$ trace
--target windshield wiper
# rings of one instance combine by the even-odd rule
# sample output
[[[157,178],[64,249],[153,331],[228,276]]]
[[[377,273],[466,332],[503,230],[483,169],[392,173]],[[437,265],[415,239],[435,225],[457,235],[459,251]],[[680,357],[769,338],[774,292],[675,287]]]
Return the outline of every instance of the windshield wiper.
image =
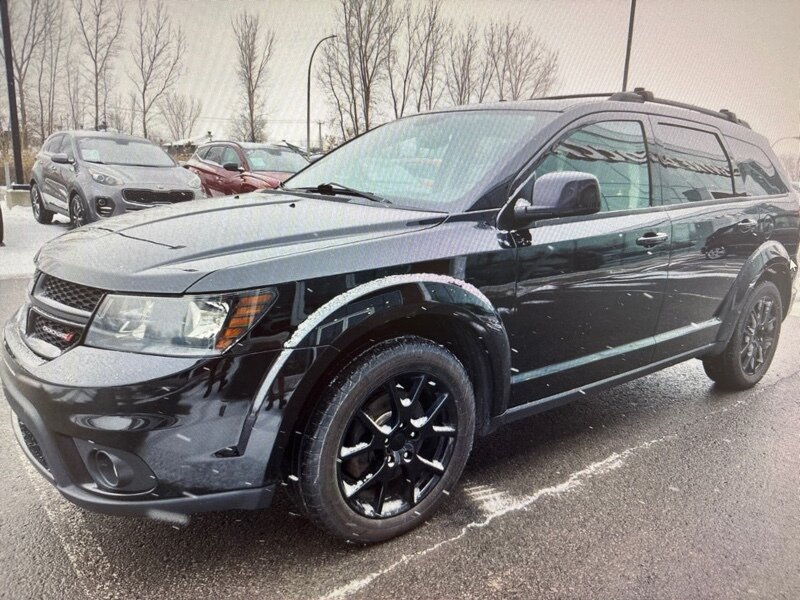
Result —
[[[357,197],[364,198],[374,202],[387,204],[391,204],[391,201],[380,197],[369,192],[359,190],[334,182],[327,182],[312,187],[290,188],[282,188],[288,191],[296,190],[301,191],[309,191],[316,192],[321,194],[336,195],[337,193]]]
[[[100,165],[107,164],[100,160],[95,160],[85,159],[87,163],[88,162],[94,164],[102,164]]]

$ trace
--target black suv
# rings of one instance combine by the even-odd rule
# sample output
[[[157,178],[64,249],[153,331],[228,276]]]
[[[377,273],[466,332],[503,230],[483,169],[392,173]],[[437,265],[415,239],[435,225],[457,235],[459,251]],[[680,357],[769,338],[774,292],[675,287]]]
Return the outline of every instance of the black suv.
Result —
[[[146,139],[123,134],[100,131],[66,131],[53,134],[45,141],[32,168],[31,185],[31,204],[34,216],[39,223],[50,224],[55,213],[67,216],[75,227],[101,219],[162,204],[186,201],[203,196],[200,178],[179,166],[163,149]]]
[[[27,301],[5,328],[0,371],[20,442],[41,473],[76,504],[108,513],[159,516],[208,510],[262,508],[284,484],[302,511],[333,534],[363,543],[388,539],[425,521],[460,478],[476,435],[624,381],[697,357],[720,388],[743,389],[758,383],[770,365],[795,289],[799,228],[798,199],[765,140],[732,115],[659,100],[641,91],[594,97],[564,98],[459,108],[402,118],[351,141],[289,179],[283,189],[242,196],[234,205],[205,200],[130,215],[64,235],[42,248]]]

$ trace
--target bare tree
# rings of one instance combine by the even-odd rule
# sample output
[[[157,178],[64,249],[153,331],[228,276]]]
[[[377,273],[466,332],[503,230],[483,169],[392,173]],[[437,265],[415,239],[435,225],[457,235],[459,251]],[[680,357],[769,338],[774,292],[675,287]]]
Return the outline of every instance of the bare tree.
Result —
[[[536,36],[530,28],[522,26],[520,22],[514,23],[491,22],[485,29],[484,37],[488,61],[491,66],[494,88],[499,100],[515,100],[545,95],[554,84],[558,65],[558,57],[556,52],[549,50],[542,40]]]
[[[191,137],[192,133],[202,111],[202,103],[194,97],[188,97],[182,94],[174,93],[168,93],[160,106],[161,113],[171,137],[171,141],[175,141],[187,139]]]
[[[273,30],[266,28],[262,33],[259,16],[243,12],[234,19],[232,23],[237,45],[237,75],[245,94],[245,110],[239,121],[244,121],[246,126],[240,129],[246,134],[245,139],[252,141],[261,141],[266,123],[262,113],[264,98],[263,88],[266,82],[268,66],[273,54],[275,35]]]
[[[414,75],[416,70],[419,51],[418,37],[418,31],[421,25],[421,14],[413,10],[410,0],[406,0],[395,12],[393,16],[393,29],[390,35],[390,45],[388,59],[387,73],[392,106],[395,118],[399,118],[403,116],[414,95]]]
[[[43,0],[43,17],[44,37],[38,56],[37,90],[38,108],[38,125],[41,142],[54,131],[56,98],[65,38],[63,6],[58,0]]]
[[[417,111],[428,110],[433,108],[444,91],[443,78],[445,53],[447,49],[447,42],[452,29],[451,24],[442,17],[442,0],[429,0],[421,12],[420,26],[417,30],[417,46],[418,50],[417,69],[417,98],[416,105]]]
[[[89,78],[93,87],[94,107],[94,128],[99,128],[101,121],[101,94],[107,95],[107,87],[103,85],[108,82],[108,70],[119,49],[121,39],[124,16],[124,0],[70,0],[76,15],[78,28],[82,43],[82,49],[89,62]]]
[[[18,0],[9,3],[9,17],[12,24],[12,54],[13,74],[16,89],[20,123],[23,145],[28,146],[28,133],[27,79],[32,62],[45,38],[45,28],[43,24],[45,10],[42,0]],[[0,56],[4,56],[2,49],[0,49]]]
[[[134,44],[131,48],[135,66],[131,79],[136,89],[141,119],[142,130],[144,137],[148,137],[148,127],[152,110],[164,95],[172,89],[181,75],[181,63],[185,50],[185,40],[183,30],[173,25],[162,0],[158,0],[150,5],[144,0],[139,0]]]
[[[391,40],[396,28],[393,12],[393,0],[339,0],[336,15],[339,34],[334,43],[328,44],[324,51],[322,67],[318,74],[318,78],[332,100],[336,111],[334,116],[344,139],[371,129],[380,85],[386,79],[391,47]]]
[[[83,80],[80,69],[80,57],[76,55],[72,41],[70,38],[67,48],[67,62],[75,67],[65,71],[66,88],[68,104],[68,120],[69,124],[72,129],[79,129],[84,126],[85,116],[85,106],[83,100],[84,95],[83,90]]]

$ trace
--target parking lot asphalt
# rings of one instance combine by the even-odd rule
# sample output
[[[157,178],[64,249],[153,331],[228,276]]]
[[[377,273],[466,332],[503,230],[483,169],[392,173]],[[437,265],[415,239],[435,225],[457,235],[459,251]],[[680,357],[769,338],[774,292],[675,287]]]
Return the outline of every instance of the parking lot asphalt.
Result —
[[[477,442],[463,479],[430,523],[403,537],[371,548],[334,541],[295,514],[282,494],[268,511],[195,515],[186,525],[92,514],[69,504],[26,463],[12,436],[8,406],[0,396],[0,598],[480,598],[800,598],[800,310],[786,320],[775,362],[760,386],[743,393],[719,392],[704,375],[700,361],[692,361],[515,424]],[[0,279],[0,321],[4,322],[23,299],[26,279]]]

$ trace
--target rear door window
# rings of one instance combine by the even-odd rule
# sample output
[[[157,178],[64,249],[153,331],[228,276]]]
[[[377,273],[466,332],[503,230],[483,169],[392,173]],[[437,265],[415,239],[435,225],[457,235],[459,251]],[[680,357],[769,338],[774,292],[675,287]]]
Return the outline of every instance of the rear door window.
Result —
[[[782,194],[787,193],[787,189],[776,169],[764,151],[756,145],[733,138],[727,137],[726,141],[731,152],[734,165],[734,177],[737,194],[748,196],[762,196]]]
[[[617,211],[650,207],[650,178],[643,124],[637,121],[605,121],[584,126],[571,132],[546,155],[535,171],[535,179],[552,172],[576,171],[592,174],[597,177],[600,186],[602,211]]]
[[[733,197],[734,193],[732,173],[728,157],[716,133],[691,128],[662,123],[657,123],[656,134],[660,146],[657,161],[661,176],[662,200],[665,205]]]

